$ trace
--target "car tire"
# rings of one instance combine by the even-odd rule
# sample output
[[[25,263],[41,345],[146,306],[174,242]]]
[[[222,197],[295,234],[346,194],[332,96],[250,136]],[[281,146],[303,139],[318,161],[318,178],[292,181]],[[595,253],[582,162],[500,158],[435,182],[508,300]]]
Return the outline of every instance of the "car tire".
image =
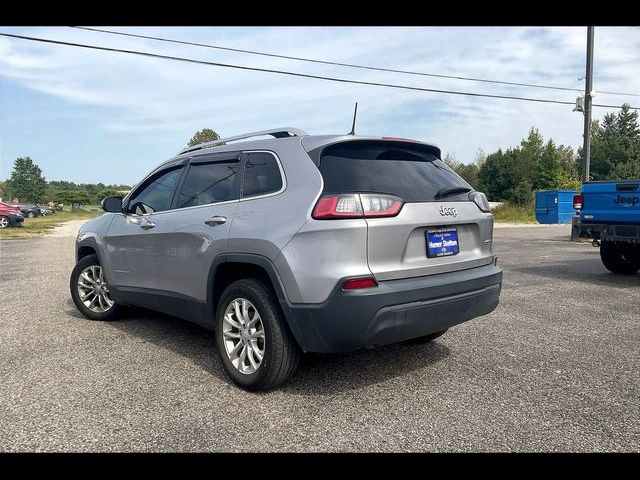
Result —
[[[407,341],[405,343],[413,345],[417,345],[429,343],[443,335],[449,330],[445,329],[425,336],[418,337]]]
[[[0,217],[0,229],[6,228],[10,226],[10,221],[9,217],[2,215]]]
[[[628,255],[624,252],[615,244],[611,242],[603,242],[600,247],[600,254],[603,265],[612,272],[618,274],[633,274],[640,269],[640,259],[637,254],[635,257]]]
[[[87,318],[91,320],[102,321],[107,321],[115,319],[119,314],[122,308],[108,295],[108,286],[104,280],[103,275],[90,273],[102,271],[97,255],[93,254],[84,257],[77,263],[72,272],[70,278],[70,291],[72,299],[77,309]],[[95,280],[103,279],[95,284],[103,293],[106,286],[107,301],[95,293],[85,298],[81,298],[82,292],[88,292],[92,289],[87,286],[92,284],[88,281],[83,283],[88,287],[83,287],[79,286],[80,277],[85,271],[91,279],[95,276]],[[108,304],[107,299],[112,302],[112,305],[102,310]],[[89,305],[85,304],[89,301]]]
[[[215,329],[216,347],[227,373],[236,384],[246,390],[256,392],[274,388],[283,384],[293,376],[300,362],[301,351],[289,329],[281,310],[276,296],[270,287],[259,279],[241,279],[230,284],[223,292],[217,307]],[[239,317],[236,308],[239,307]]]
[[[27,215],[28,218],[34,218],[35,216],[36,215],[32,212],[28,212]]]

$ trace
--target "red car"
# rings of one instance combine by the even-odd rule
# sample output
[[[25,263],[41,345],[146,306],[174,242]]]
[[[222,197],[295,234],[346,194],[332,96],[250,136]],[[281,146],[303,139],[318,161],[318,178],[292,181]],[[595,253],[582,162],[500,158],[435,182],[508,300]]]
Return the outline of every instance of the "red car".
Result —
[[[21,226],[24,219],[23,215],[20,211],[19,207],[4,203],[5,202],[0,202],[0,229],[5,228],[12,226]]]

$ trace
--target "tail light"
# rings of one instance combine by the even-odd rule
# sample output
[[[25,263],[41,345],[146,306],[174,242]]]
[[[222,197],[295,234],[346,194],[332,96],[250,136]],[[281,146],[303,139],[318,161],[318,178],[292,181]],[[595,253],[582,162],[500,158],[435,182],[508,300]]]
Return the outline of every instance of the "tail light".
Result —
[[[400,211],[404,203],[402,199],[393,195],[381,194],[333,194],[320,197],[315,206],[312,213],[312,218],[321,220],[332,219],[367,218],[392,217],[397,215]]]
[[[583,196],[582,194],[578,194],[573,196],[573,208],[578,211],[582,209],[583,205]]]
[[[484,193],[474,191],[469,193],[469,199],[475,203],[482,212],[488,213],[492,210],[489,203]]]
[[[351,290],[367,288],[377,287],[378,285],[376,281],[373,277],[363,277],[361,278],[349,279],[343,282],[342,289],[345,290]]]

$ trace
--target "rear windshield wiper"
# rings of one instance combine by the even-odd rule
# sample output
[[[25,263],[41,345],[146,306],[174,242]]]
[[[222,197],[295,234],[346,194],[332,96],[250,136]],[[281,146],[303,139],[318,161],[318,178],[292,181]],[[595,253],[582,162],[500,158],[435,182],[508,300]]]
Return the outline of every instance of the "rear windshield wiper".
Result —
[[[472,191],[472,189],[467,187],[446,187],[441,189],[435,194],[435,198],[441,198],[460,193],[466,193]]]

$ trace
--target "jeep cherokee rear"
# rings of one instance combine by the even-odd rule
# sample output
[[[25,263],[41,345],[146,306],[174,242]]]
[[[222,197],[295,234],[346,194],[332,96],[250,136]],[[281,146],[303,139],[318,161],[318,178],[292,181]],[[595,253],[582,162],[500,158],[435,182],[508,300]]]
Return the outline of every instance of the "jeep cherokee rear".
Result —
[[[122,305],[139,305],[173,314],[213,329],[222,361],[233,381],[249,390],[262,390],[281,384],[294,373],[302,351],[335,352],[414,339],[433,339],[452,326],[493,310],[498,303],[502,276],[492,253],[493,219],[484,195],[474,190],[442,162],[438,147],[404,139],[350,136],[310,136],[293,128],[259,132],[276,138],[250,141],[252,134],[201,145],[185,150],[156,169],[124,198],[106,198],[102,206],[108,213],[82,226],[76,246],[77,262],[70,280],[71,294],[79,310],[90,319],[113,319]]]

